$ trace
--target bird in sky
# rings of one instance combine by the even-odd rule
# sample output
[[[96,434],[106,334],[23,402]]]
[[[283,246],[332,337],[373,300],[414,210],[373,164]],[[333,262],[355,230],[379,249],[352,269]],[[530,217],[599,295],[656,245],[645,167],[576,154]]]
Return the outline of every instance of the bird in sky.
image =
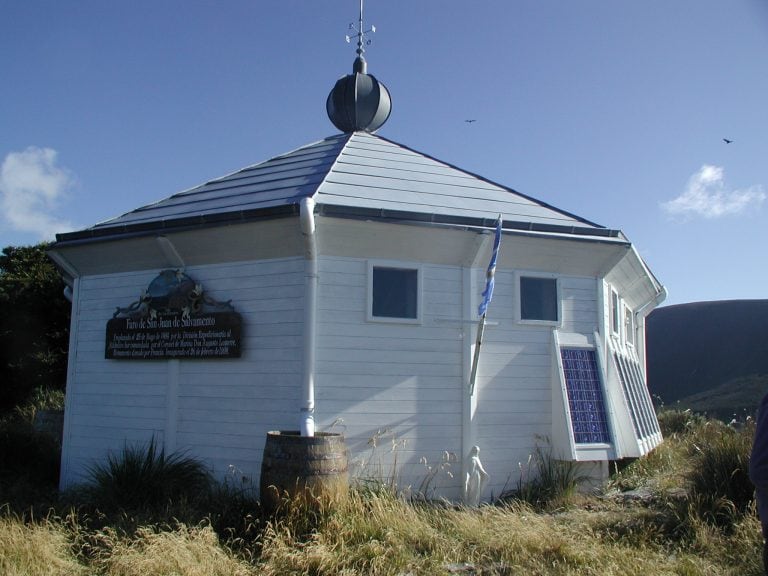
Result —
[[[465,122],[468,123],[472,123],[476,121],[475,119],[466,119]]]
[[[723,138],[723,141],[727,144],[729,144],[733,142],[732,140],[725,138]]]

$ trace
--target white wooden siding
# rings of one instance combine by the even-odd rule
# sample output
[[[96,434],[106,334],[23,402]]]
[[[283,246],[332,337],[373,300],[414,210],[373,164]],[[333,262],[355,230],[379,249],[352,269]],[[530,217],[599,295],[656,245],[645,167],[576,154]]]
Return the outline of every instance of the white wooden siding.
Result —
[[[319,429],[337,429],[345,432],[354,472],[362,476],[377,475],[385,479],[396,474],[400,486],[418,490],[428,471],[427,466],[439,464],[446,452],[458,459],[461,453],[462,340],[460,323],[440,323],[445,319],[459,319],[461,315],[461,268],[423,265],[423,316],[421,325],[366,322],[367,290],[367,260],[327,256],[320,260],[320,283],[316,394],[316,416]],[[451,466],[454,477],[440,473],[431,487],[439,486],[448,497],[460,496],[460,463],[457,459]]]
[[[298,258],[188,268],[185,272],[202,285],[209,296],[222,301],[230,300],[243,319],[243,355],[241,359],[179,360],[177,397],[168,399],[169,361],[120,361],[104,359],[105,326],[118,306],[124,307],[138,299],[160,270],[81,278],[80,283],[77,343],[72,380],[68,383],[68,432],[65,442],[62,485],[69,485],[83,479],[86,468],[110,451],[118,452],[127,444],[144,443],[153,437],[162,446],[168,421],[174,423],[174,447],[206,461],[220,478],[234,468],[241,475],[257,478],[267,430],[294,428],[300,389],[304,260]],[[168,410],[176,411],[169,419]]]
[[[494,323],[486,328],[478,371],[477,390],[477,407],[474,415],[475,441],[481,449],[481,459],[490,478],[485,497],[498,496],[502,491],[516,488],[523,467],[527,472],[528,460],[538,445],[546,451],[552,432],[552,327],[521,323],[516,320],[518,312],[513,308],[520,301],[514,296],[518,288],[513,270],[497,270],[494,296],[488,311],[489,322]],[[597,306],[597,282],[595,278],[568,276],[558,276],[562,314],[559,330],[590,335],[595,331],[598,317]],[[484,271],[479,270],[478,285],[484,285]],[[553,445],[555,453],[560,448]]]
[[[243,318],[243,358],[227,360],[181,360],[178,364],[178,390],[169,387],[169,362],[125,362],[104,360],[104,329],[115,308],[133,303],[159,271],[82,278],[80,283],[77,351],[69,402],[71,422],[66,441],[65,484],[78,480],[87,465],[129,442],[146,441],[153,436],[163,443],[166,424],[173,423],[173,446],[207,461],[220,477],[235,468],[240,476],[258,477],[265,436],[269,429],[298,429],[302,369],[304,270],[303,258],[189,267],[186,272],[217,300],[230,300]],[[439,466],[449,454],[451,476],[442,471],[430,486],[449,498],[461,497],[462,411],[467,399],[465,332],[474,330],[475,307],[484,282],[484,269],[476,269],[473,310],[463,310],[463,269],[459,266],[413,263],[423,269],[423,321],[418,325],[366,321],[368,270],[365,258],[320,257],[315,393],[317,430],[344,431],[354,472],[360,475],[398,476],[399,486],[418,489],[431,467]],[[543,446],[552,429],[552,327],[524,325],[516,321],[514,270],[499,269],[481,356],[477,386],[477,408],[472,422],[474,442],[481,447],[481,458],[492,479],[484,497],[515,486],[521,469],[539,442]],[[593,335],[599,319],[596,278],[559,275],[562,316],[559,331]]]

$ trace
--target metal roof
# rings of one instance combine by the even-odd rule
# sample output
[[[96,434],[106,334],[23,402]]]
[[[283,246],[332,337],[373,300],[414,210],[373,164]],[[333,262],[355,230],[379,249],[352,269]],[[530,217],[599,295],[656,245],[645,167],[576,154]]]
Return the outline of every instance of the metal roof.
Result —
[[[121,236],[296,215],[301,198],[313,196],[319,213],[340,217],[426,222],[471,226],[491,226],[498,214],[502,215],[505,229],[606,238],[622,237],[620,232],[603,227],[374,134],[356,132],[332,136],[134,210],[86,229],[57,235],[57,240],[62,243]]]

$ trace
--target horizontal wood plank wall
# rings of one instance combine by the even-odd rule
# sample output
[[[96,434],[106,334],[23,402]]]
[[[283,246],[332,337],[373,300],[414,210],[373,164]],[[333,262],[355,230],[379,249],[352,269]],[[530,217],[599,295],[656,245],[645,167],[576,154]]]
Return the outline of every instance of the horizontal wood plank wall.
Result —
[[[232,300],[233,307],[243,316],[242,357],[238,359],[207,361],[203,360],[182,361],[180,366],[177,441],[179,448],[185,449],[209,463],[217,477],[230,475],[233,481],[258,481],[266,434],[270,430],[297,429],[302,356],[302,333],[304,290],[304,259],[294,258],[266,261],[188,268],[187,273],[201,283],[209,296],[221,301]]]
[[[460,495],[461,405],[462,361],[461,346],[461,269],[457,267],[424,265],[423,270],[423,323],[415,325],[366,321],[368,269],[364,259],[326,257],[321,259],[316,392],[316,414],[319,430],[344,431],[350,451],[351,468],[354,475],[388,480],[394,475],[400,488],[440,490],[441,495],[456,498]],[[430,468],[438,473],[426,486]]]
[[[61,482],[66,487],[85,479],[88,467],[103,459],[109,451],[117,453],[127,444],[147,443],[153,436],[161,447],[164,437],[167,367],[165,362],[119,362],[104,360],[106,325],[118,306],[125,307],[139,299],[158,271],[84,277],[79,282],[79,314],[77,324],[77,350],[70,353],[70,362],[75,361],[74,373],[67,390],[69,431],[64,452],[68,459],[63,466],[65,476]]]
[[[480,458],[491,478],[485,496],[516,488],[523,466],[523,473],[528,472],[528,460],[538,445],[545,449],[552,429],[552,327],[531,325],[518,322],[514,308],[515,276],[512,271],[497,271],[494,297],[488,311],[489,325],[486,329],[477,378],[476,443],[481,449]],[[595,331],[597,315],[597,284],[594,278],[559,276],[562,318],[560,330],[590,335]]]
[[[303,258],[188,268],[185,272],[202,285],[208,295],[218,300],[230,300],[243,319],[242,358],[234,359],[180,361],[175,443],[178,449],[205,460],[219,478],[236,471],[238,481],[243,477],[257,479],[267,430],[298,426],[298,390],[300,385],[304,272]],[[72,414],[67,452],[69,459],[67,485],[81,480],[87,467],[110,451],[117,452],[126,444],[144,443],[153,437],[163,446],[167,405],[168,361],[120,361],[104,359],[105,328],[117,306],[125,307],[136,300],[161,270],[147,272],[87,277],[81,280],[78,344],[74,381],[69,391]]]

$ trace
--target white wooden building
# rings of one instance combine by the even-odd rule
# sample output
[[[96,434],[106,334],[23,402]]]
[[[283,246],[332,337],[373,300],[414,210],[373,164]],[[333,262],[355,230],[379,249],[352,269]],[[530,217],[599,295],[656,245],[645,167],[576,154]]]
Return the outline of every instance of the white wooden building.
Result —
[[[266,431],[297,429],[313,414],[315,429],[344,432],[357,475],[395,476],[400,487],[418,489],[427,478],[431,494],[461,499],[464,461],[475,445],[490,478],[482,497],[486,499],[514,486],[532,451],[548,442],[558,458],[595,464],[605,474],[608,461],[643,455],[662,441],[645,380],[645,318],[666,293],[622,232],[600,226],[372,133],[370,118],[340,133],[83,230],[59,235],[50,253],[72,288],[72,323],[63,444],[61,486],[66,487],[83,480],[88,466],[126,445],[157,439],[168,451],[182,450],[207,462],[217,475],[258,478]],[[240,358],[135,360],[105,359],[105,327],[117,309],[137,300],[160,271],[179,270],[202,285],[211,299],[230,301],[243,320]],[[469,384],[481,298],[498,214],[504,220],[501,246],[474,390]],[[374,80],[357,61],[352,80]]]

